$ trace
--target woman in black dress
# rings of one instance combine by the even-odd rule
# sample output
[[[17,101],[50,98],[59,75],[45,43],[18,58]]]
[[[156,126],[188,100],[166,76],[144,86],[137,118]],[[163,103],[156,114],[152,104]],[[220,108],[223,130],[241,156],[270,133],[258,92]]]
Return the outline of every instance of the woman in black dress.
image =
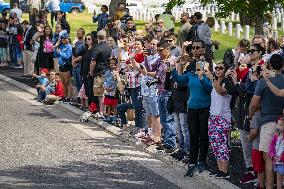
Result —
[[[90,105],[93,100],[94,97],[93,88],[94,83],[93,80],[88,79],[88,74],[90,71],[90,64],[92,60],[92,52],[94,47],[97,43],[96,39],[95,38],[92,34],[87,34],[85,37],[86,44],[85,47],[86,48],[83,54],[82,59],[81,72],[81,76],[83,80],[85,91],[85,93],[88,98],[88,105]]]
[[[49,70],[54,69],[53,54],[52,32],[52,30],[50,26],[45,26],[43,32],[39,31],[38,32],[37,36],[35,39],[35,40],[39,40],[40,47],[39,47],[37,56],[35,64],[38,74],[40,69],[45,68]]]

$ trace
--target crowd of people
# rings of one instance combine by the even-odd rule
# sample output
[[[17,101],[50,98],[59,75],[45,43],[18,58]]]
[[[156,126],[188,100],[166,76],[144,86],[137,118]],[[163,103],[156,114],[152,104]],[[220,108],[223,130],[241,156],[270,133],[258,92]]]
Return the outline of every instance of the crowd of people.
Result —
[[[175,31],[175,20],[169,9],[145,25],[145,29],[139,31],[124,4],[120,3],[113,17],[108,16],[108,6],[102,5],[100,14],[94,12],[93,23],[98,22],[98,30],[86,34],[85,28],[78,28],[76,38],[72,41],[70,37],[70,28],[64,12],[49,10],[56,19],[55,30],[48,24],[46,11],[32,10],[30,14],[30,20],[21,21],[21,13],[17,10],[2,14],[0,36],[0,66],[12,66],[16,68],[24,68],[24,76],[37,80],[38,101],[49,104],[61,102],[79,104],[81,109],[85,111],[80,118],[84,122],[92,115],[122,128],[123,132],[131,132],[145,144],[157,146],[157,150],[163,150],[177,160],[189,163],[186,175],[192,177],[195,172],[203,172],[206,168],[208,150],[211,149],[218,166],[218,171],[209,173],[214,178],[228,178],[230,132],[233,126],[239,129],[244,159],[247,169],[240,181],[244,184],[257,180],[257,188],[273,188],[275,172],[277,176],[277,187],[282,188],[284,172],[284,119],[283,115],[284,99],[283,52],[278,40],[257,35],[250,41],[244,39],[239,42],[236,47],[225,52],[223,62],[214,63],[213,51],[218,48],[220,42],[211,40],[212,34],[210,30],[214,25],[215,21],[213,17],[208,17],[204,22],[200,11],[189,17],[188,13],[182,13],[180,20],[181,24],[179,30]],[[130,125],[131,120],[135,122],[134,126]],[[16,3],[13,9],[18,9]]]

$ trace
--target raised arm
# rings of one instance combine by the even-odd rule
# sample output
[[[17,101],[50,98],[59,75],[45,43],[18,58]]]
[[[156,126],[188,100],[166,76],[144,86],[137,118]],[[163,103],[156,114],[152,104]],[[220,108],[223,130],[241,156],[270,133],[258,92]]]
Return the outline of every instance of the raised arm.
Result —
[[[284,97],[284,89],[281,89],[281,90],[274,85],[271,81],[267,80],[266,79],[266,83],[267,85],[270,89],[275,95],[280,97]]]

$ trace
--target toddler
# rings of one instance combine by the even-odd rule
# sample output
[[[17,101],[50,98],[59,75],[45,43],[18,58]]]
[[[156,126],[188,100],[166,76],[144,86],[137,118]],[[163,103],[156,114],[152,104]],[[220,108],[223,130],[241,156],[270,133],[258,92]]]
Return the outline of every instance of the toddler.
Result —
[[[277,189],[281,189],[283,184],[284,168],[284,140],[283,136],[284,128],[284,117],[281,117],[278,121],[274,135],[271,143],[269,149],[269,154],[271,158],[273,160],[274,168],[275,173],[276,171],[277,177]]]
[[[36,87],[38,94],[38,98],[37,98],[40,103],[41,101],[45,99],[41,99],[41,98],[40,94],[41,90],[45,90],[45,86],[46,87],[48,83],[48,79],[47,76],[48,70],[46,69],[42,69],[40,72],[40,76],[39,76],[35,74],[33,74],[33,76],[35,79],[36,77],[39,82],[37,86]]]
[[[116,74],[115,69],[116,71],[117,59],[115,58],[111,58],[109,61],[109,69],[105,72],[104,85],[104,91],[105,89],[104,96],[104,104],[107,108],[107,118],[103,121],[109,122],[111,121],[110,117],[111,111],[114,111],[115,116],[116,114],[116,107],[118,103],[118,100],[116,96],[116,92],[117,82],[115,76]],[[114,117],[114,122],[116,118],[117,117]]]

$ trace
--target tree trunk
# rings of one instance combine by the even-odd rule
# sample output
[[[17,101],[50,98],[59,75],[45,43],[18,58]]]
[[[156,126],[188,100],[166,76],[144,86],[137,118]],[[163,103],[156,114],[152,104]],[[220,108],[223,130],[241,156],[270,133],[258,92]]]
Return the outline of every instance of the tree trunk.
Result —
[[[109,7],[109,12],[110,18],[113,18],[114,13],[117,8],[118,4],[120,3],[124,3],[125,6],[126,4],[126,0],[111,0]]]
[[[13,8],[13,4],[16,3],[20,4],[19,3],[19,0],[10,0],[10,4],[11,10]]]
[[[264,15],[260,14],[256,14],[258,15],[255,17],[255,35],[257,34],[262,35],[263,33],[263,27]]]

